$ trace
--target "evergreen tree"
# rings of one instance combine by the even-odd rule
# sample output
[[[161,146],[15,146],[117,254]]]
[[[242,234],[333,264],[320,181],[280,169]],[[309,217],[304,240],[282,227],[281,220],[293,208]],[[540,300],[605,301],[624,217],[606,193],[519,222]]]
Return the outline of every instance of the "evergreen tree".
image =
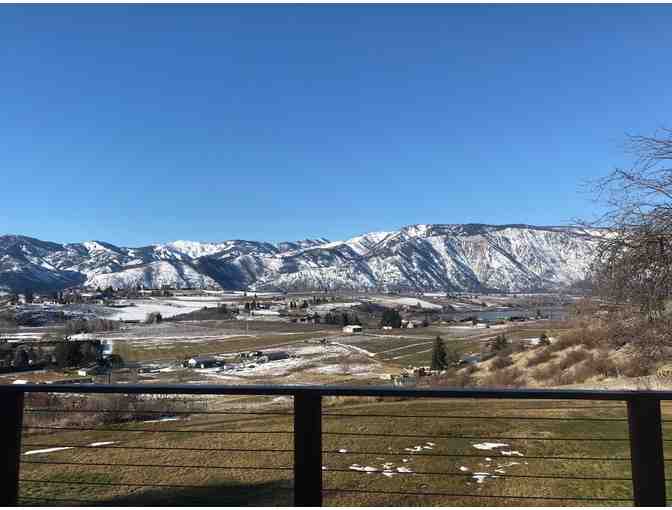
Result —
[[[501,334],[495,338],[491,345],[491,349],[493,352],[497,352],[502,350],[508,347],[509,346],[509,342],[505,335]]]
[[[344,326],[348,326],[350,323],[347,313],[343,313],[341,319],[341,325]]]
[[[440,336],[437,336],[434,342],[432,353],[431,364],[431,369],[439,371],[444,370],[447,366],[447,355],[444,344]]]
[[[14,355],[13,366],[16,368],[21,368],[29,366],[29,358],[28,353],[23,349],[21,348],[16,350]]]
[[[383,313],[381,321],[381,327],[385,326],[389,326],[396,329],[400,328],[402,319],[398,311],[393,309],[386,309]]]

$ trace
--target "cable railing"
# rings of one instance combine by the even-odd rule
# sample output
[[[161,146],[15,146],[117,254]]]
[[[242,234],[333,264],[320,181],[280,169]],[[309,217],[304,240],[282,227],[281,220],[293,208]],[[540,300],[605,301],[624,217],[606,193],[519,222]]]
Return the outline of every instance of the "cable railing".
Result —
[[[3,505],[201,505],[385,506],[426,504],[463,505],[612,505],[665,506],[666,497],[665,450],[672,442],[663,432],[670,420],[662,420],[663,404],[672,398],[671,392],[631,391],[444,389],[405,389],[372,387],[152,385],[1,385],[0,447],[4,453],[0,469],[6,481],[0,494]],[[277,409],[263,399],[291,396],[291,409]],[[189,408],[189,397],[209,397],[214,404]],[[247,406],[237,398],[256,399]]]

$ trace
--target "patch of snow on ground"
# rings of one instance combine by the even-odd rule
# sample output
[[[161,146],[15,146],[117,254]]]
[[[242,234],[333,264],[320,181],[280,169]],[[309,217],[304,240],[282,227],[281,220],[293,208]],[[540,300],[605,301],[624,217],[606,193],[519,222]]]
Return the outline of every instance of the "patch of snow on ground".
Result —
[[[374,357],[376,354],[366,350],[362,348],[347,344],[343,344],[336,342],[332,342],[332,345],[335,345],[343,347],[349,350],[353,350],[363,354],[370,357]]]
[[[472,478],[476,480],[476,482],[480,484],[484,482],[488,477],[492,477],[493,476],[489,473],[485,472],[475,472],[472,477]]]
[[[353,365],[331,364],[307,370],[310,372],[325,374],[340,374],[346,372],[349,374],[366,374],[370,373],[371,369],[371,365],[363,365],[359,364]]]
[[[510,444],[502,443],[497,443],[486,442],[482,443],[474,444],[472,446],[477,449],[482,450],[492,450],[497,448],[508,447],[509,445]]]
[[[48,453],[65,450],[73,449],[73,447],[57,447],[53,448],[37,450],[32,450],[24,453],[23,455],[28,455],[39,454]]]
[[[114,444],[118,443],[118,441],[104,441],[102,442],[98,442],[90,443],[88,446],[94,447],[103,446]]]
[[[165,417],[163,418],[143,421],[142,423],[156,423],[161,422],[176,421],[180,419],[179,417]]]
[[[500,452],[502,455],[509,456],[524,456],[521,452],[517,451],[502,451]]]

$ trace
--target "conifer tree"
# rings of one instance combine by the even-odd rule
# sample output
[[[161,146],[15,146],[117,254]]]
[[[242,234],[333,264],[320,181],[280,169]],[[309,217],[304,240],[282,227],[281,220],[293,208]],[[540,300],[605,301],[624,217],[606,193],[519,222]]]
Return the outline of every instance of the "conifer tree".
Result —
[[[431,366],[431,370],[444,370],[447,366],[447,355],[443,341],[440,336],[437,336],[434,342],[432,353]]]

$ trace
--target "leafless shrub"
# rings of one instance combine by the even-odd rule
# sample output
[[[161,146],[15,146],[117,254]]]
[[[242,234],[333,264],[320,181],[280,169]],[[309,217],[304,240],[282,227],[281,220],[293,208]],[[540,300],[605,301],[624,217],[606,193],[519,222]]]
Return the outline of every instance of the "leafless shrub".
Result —
[[[655,364],[655,360],[648,357],[637,354],[635,354],[630,360],[620,365],[620,372],[627,377],[640,377],[649,375],[654,372]]]
[[[510,355],[504,356],[498,356],[494,359],[490,365],[489,369],[491,372],[503,369],[510,366],[514,363]]]
[[[480,367],[476,364],[470,364],[465,368],[464,367],[463,372],[467,374],[471,375],[478,371],[479,371]]]
[[[591,373],[603,377],[616,377],[619,373],[619,367],[610,357],[607,351],[602,351],[596,354],[591,354],[584,362],[586,373]]]
[[[557,386],[561,386],[571,384],[576,382],[574,374],[566,371],[557,371],[553,376],[550,381],[552,385]]]
[[[550,352],[558,352],[569,348],[574,346],[581,345],[583,341],[583,337],[575,334],[564,334],[558,338],[555,342],[551,343],[547,348]]]
[[[565,370],[577,364],[591,356],[589,352],[583,349],[577,349],[567,353],[563,359],[558,363],[559,367],[563,370]]]
[[[433,378],[430,384],[432,386],[455,387],[469,387],[476,386],[476,382],[472,376],[470,371],[466,370],[461,370],[459,371],[450,371],[446,374]]]
[[[120,329],[121,323],[118,321],[103,319],[95,319],[89,320],[78,319],[67,321],[64,326],[64,333],[67,335],[82,333],[90,333],[110,331],[115,331]]]
[[[546,381],[551,379],[557,375],[561,370],[557,363],[548,363],[547,364],[534,370],[531,375],[535,380],[540,381]]]
[[[596,261],[593,267],[593,279],[596,290],[604,296],[622,302],[636,303],[642,312],[651,318],[660,317],[664,310],[666,301],[672,293],[672,166],[672,130],[663,129],[651,136],[629,136],[627,142],[628,151],[634,159],[628,168],[618,168],[596,183],[594,191],[606,207],[607,212],[601,217],[586,225],[608,227],[613,235],[601,237],[598,245]]]
[[[595,376],[596,374],[593,367],[590,364],[582,363],[573,368],[573,383],[581,383]]]
[[[554,358],[554,354],[547,349],[545,349],[537,352],[526,361],[526,367],[530,368],[550,361]]]
[[[31,413],[26,421],[25,427],[51,425],[60,426],[93,426],[139,420],[147,420],[178,413],[185,413],[201,411],[205,406],[203,401],[190,398],[183,399],[154,397],[146,398],[140,395],[93,395],[69,397],[61,395],[49,394],[29,394],[26,398],[26,407],[43,409],[51,411]]]
[[[510,368],[496,371],[483,380],[482,385],[486,387],[518,387],[525,386],[526,380],[522,371],[514,366]]]

